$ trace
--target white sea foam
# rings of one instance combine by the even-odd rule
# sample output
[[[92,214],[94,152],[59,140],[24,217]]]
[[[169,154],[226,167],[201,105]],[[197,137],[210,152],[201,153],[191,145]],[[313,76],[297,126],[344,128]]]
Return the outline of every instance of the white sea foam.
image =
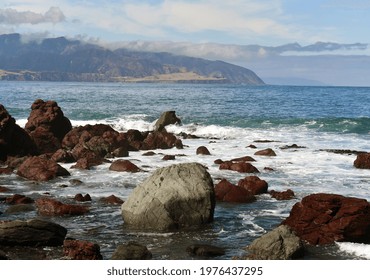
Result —
[[[338,242],[336,243],[340,250],[341,250],[347,253],[352,254],[356,256],[361,258],[370,259],[370,245],[368,244],[355,243],[345,242]]]

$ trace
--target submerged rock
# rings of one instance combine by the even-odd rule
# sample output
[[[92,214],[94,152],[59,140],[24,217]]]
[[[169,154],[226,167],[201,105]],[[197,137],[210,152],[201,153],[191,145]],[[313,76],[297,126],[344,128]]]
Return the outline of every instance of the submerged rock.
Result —
[[[225,250],[222,248],[216,246],[204,244],[193,244],[195,245],[188,246],[186,249],[187,252],[191,255],[193,255],[203,257],[212,257],[221,256],[225,254]]]
[[[135,188],[127,200],[122,206],[122,214],[125,224],[141,229],[164,230],[170,230],[189,227],[197,227],[212,222],[213,218],[215,203],[215,197],[212,179],[205,167],[197,163],[184,163],[170,166],[156,170],[153,174],[142,183]]]
[[[199,155],[211,155],[211,154],[208,149],[208,148],[204,146],[201,146],[196,149],[196,154]]]
[[[0,245],[7,246],[58,246],[62,245],[64,240],[67,233],[67,229],[57,224],[51,222],[35,219],[25,221],[18,221],[0,222]]]
[[[236,171],[240,173],[259,173],[259,171],[256,167],[251,164],[247,162],[238,162],[226,161],[222,163],[221,163],[219,167],[220,170],[229,170]]]
[[[254,155],[265,156],[276,156],[276,153],[270,148],[266,148],[268,149],[261,150],[256,152]]]
[[[36,200],[36,206],[40,215],[49,216],[53,216],[74,215],[82,215],[88,212],[89,212],[89,208],[85,206],[79,205],[77,205],[65,204],[59,201],[49,198],[40,198]]]
[[[119,245],[113,254],[111,260],[148,260],[152,258],[152,253],[148,250],[146,246],[139,244],[135,242],[130,242],[126,244]]]
[[[92,242],[81,240],[69,240],[69,239],[64,241],[63,246],[63,252],[65,257],[72,260],[102,260],[103,258],[100,252],[100,246],[97,244]]]
[[[134,173],[142,171],[139,167],[128,160],[118,160],[116,161],[115,161],[110,165],[109,170],[113,171],[122,172],[129,172]]]

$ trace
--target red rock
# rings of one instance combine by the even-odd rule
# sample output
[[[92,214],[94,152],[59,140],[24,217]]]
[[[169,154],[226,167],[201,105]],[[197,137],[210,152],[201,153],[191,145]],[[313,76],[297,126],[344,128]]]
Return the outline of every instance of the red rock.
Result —
[[[273,190],[269,191],[269,194],[274,198],[278,200],[289,200],[293,198],[294,198],[295,194],[294,193],[291,189],[290,189],[281,192]]]
[[[144,156],[152,156],[156,155],[156,153],[152,151],[148,151],[148,152],[141,154]]]
[[[62,139],[72,128],[71,122],[64,115],[61,109],[55,101],[44,101],[39,99],[32,103],[30,116],[28,117],[28,121],[25,126],[26,131],[28,131],[35,142],[41,153],[47,153],[54,152],[60,148]]]
[[[13,173],[13,169],[8,167],[4,168],[0,168],[0,175],[9,175]]]
[[[24,196],[26,195],[14,194],[13,196],[9,197],[6,198],[5,202],[9,204],[30,204],[34,203],[34,200],[31,198]]]
[[[63,248],[64,256],[70,259],[75,260],[102,260],[103,258],[100,252],[100,247],[98,244],[87,241],[77,240],[67,240],[69,239],[65,240],[63,244]]]
[[[356,242],[370,244],[370,204],[367,200],[333,194],[327,194],[321,193],[319,194],[314,194],[304,197],[301,202],[296,203],[293,207],[288,218],[281,223],[292,228],[300,238],[311,244],[316,245],[330,244],[336,241],[351,242]]]
[[[243,188],[247,190],[253,194],[254,195],[262,194],[267,192],[268,186],[267,182],[263,180],[256,176],[248,176],[238,182],[238,186]]]
[[[359,153],[357,156],[356,160],[354,161],[354,165],[356,168],[363,169],[370,169],[370,153]]]
[[[45,127],[39,126],[41,127],[36,127],[34,130],[29,132],[29,134],[35,143],[40,154],[45,154],[49,153],[53,154],[56,151],[61,148],[61,143],[59,139],[50,131]]]
[[[161,159],[163,160],[167,160],[165,161],[170,160],[175,160],[176,159],[175,155],[166,155]]]
[[[101,200],[99,201],[101,201],[108,204],[123,204],[124,202],[123,200],[113,195],[111,195],[111,196],[99,199]]]
[[[26,178],[30,180],[39,181],[47,181],[55,178],[59,176],[69,176],[70,174],[68,171],[52,160],[47,159],[43,157],[38,157],[34,156],[27,159],[19,166],[17,173],[20,176]]]
[[[214,163],[219,165],[223,163],[224,161],[220,159],[216,159],[214,162]]]
[[[181,148],[182,148],[182,144],[181,140],[177,138],[174,134],[166,132],[167,131],[157,131],[149,133],[143,142],[141,149],[145,150],[166,149],[170,149],[174,147]]]
[[[52,155],[51,159],[55,161],[56,162],[70,163],[75,162],[75,158],[74,158],[72,153],[63,149],[59,149]]]
[[[210,155],[210,153],[207,147],[203,146],[201,146],[197,148],[196,153],[198,155]]]
[[[219,182],[219,183],[215,185],[215,195],[217,200],[219,201],[228,202],[243,203],[247,203],[252,202],[256,200],[255,196],[248,191],[243,188],[242,188],[231,183],[225,179],[224,179]]]
[[[246,162],[236,162],[226,161],[221,164],[220,165],[219,169],[221,170],[223,169],[236,171],[242,173],[259,173],[258,169],[251,164]]]
[[[0,193],[7,192],[11,191],[10,190],[10,189],[6,187],[0,186]]]
[[[83,195],[79,193],[80,194],[76,194],[74,198],[74,200],[81,202],[83,202],[92,201],[91,196],[88,194],[87,194],[83,196]]]
[[[109,168],[109,170],[121,172],[129,172],[133,173],[140,172],[141,170],[141,169],[130,161],[128,160],[116,160],[118,161],[114,161]]]
[[[248,161],[252,162],[256,161],[255,159],[249,156],[245,156],[243,157],[235,158],[230,161],[235,162],[241,162],[245,161],[243,162],[248,162]]]
[[[124,133],[120,133],[116,131],[108,125],[102,124],[98,124],[94,125],[88,125],[72,129],[63,139],[62,143],[62,147],[67,150],[72,150],[73,157],[77,160],[86,157],[86,154],[95,154],[95,157],[103,158],[108,155],[112,155],[119,152],[125,156],[128,155],[128,142]]]
[[[92,157],[81,158],[77,161],[75,165],[71,166],[71,168],[87,170],[89,170],[91,167],[99,165],[103,163],[103,160],[99,157],[97,157],[94,153]]]
[[[53,216],[74,215],[82,215],[88,212],[89,208],[85,206],[79,205],[75,205],[65,204],[56,200],[49,198],[40,198],[35,201],[38,211],[39,215],[49,216]]]
[[[33,155],[37,154],[37,149],[35,144],[31,138],[26,131],[17,125],[14,118],[10,115],[2,104],[0,104],[0,161],[5,161],[8,156],[24,156]]]
[[[262,150],[256,152],[254,155],[265,156],[276,156],[276,153],[270,148]]]

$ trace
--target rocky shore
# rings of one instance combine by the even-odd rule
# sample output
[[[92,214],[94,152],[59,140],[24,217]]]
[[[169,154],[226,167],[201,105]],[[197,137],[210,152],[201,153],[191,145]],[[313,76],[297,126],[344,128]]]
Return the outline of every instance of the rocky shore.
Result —
[[[187,149],[182,140],[197,137],[186,134],[177,135],[167,132],[165,127],[170,124],[180,124],[180,120],[173,111],[165,112],[158,120],[153,131],[130,130],[120,133],[107,124],[89,125],[74,127],[55,101],[45,101],[38,99],[32,105],[28,121],[24,128],[19,127],[4,106],[0,104],[0,178],[17,175],[23,180],[38,183],[70,176],[70,171],[61,166],[66,163],[72,164],[71,168],[91,172],[98,166],[108,163],[110,171],[136,173],[145,171],[130,160],[130,152],[145,151],[144,156],[154,155],[156,149]],[[214,211],[217,203],[229,203],[233,205],[255,202],[260,195],[268,195],[278,200],[288,200],[296,197],[291,189],[280,191],[270,190],[268,182],[258,177],[260,170],[253,165],[258,157],[277,157],[276,152],[270,148],[257,151],[251,156],[242,155],[238,158],[215,160],[220,169],[240,174],[239,182],[231,182],[225,178],[212,178],[205,165],[198,163],[176,163],[176,156],[164,156],[162,160],[174,160],[173,164],[149,174],[144,182],[136,186],[125,202],[114,195],[104,198],[103,203],[121,206],[122,225],[127,228],[164,232],[203,228],[214,222]],[[0,259],[104,259],[98,243],[87,240],[72,239],[68,237],[68,229],[56,223],[48,221],[46,217],[88,216],[90,195],[77,194],[73,203],[55,197],[52,191],[38,197],[29,197],[5,187],[0,184],[0,203],[7,205],[6,212],[0,214]],[[316,193],[307,196],[293,206],[288,217],[273,230],[259,237],[246,248],[245,256],[235,259],[289,259],[304,258],[306,248],[313,245],[320,246],[346,241],[370,244],[370,203],[364,199],[343,196],[338,194]],[[130,242],[117,247],[111,259],[150,259],[153,255],[144,244]],[[189,247],[184,254],[195,255],[199,258],[218,256],[224,254],[224,249],[205,244],[196,244]],[[370,153],[358,152],[354,164],[355,168],[370,169]],[[12,219],[12,211],[19,213],[37,210],[37,218],[18,220]],[[211,154],[207,147],[202,146],[193,152],[203,158]],[[281,147],[283,149],[302,149],[306,147],[294,145]],[[74,181],[77,186],[82,182]]]

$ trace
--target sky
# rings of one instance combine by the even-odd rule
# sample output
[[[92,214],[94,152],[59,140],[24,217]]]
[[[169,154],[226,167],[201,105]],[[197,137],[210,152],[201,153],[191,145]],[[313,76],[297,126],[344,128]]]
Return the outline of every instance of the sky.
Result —
[[[17,32],[18,33],[52,37],[63,36],[108,42],[141,40],[148,41],[167,41],[201,43],[209,42],[244,45],[256,44],[268,46],[276,46],[296,42],[305,45],[312,44],[318,41],[346,43],[367,43],[370,39],[370,0],[312,0],[308,1],[290,0],[234,0],[230,1],[220,0],[109,0],[53,0],[2,0],[0,8],[0,34]]]

